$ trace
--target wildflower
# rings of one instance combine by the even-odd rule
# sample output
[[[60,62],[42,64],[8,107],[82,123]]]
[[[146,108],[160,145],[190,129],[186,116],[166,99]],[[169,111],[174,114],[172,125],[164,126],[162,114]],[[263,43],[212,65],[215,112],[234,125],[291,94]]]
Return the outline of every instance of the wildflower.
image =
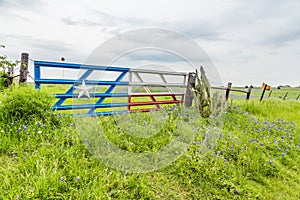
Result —
[[[282,153],[282,157],[284,157],[284,155],[286,154]]]
[[[279,148],[278,151],[279,153],[281,150],[281,148]]]
[[[224,159],[224,162],[227,162],[227,159]]]
[[[195,145],[198,145],[200,143],[196,141],[197,142],[192,143]]]
[[[288,153],[288,149],[287,148],[285,152]]]
[[[76,179],[78,181],[82,180],[81,179],[79,175]]]
[[[236,188],[235,193],[239,194],[239,189],[238,191]]]
[[[22,125],[22,128],[25,132],[27,128],[25,125]]]
[[[272,161],[270,159],[269,164],[272,165]]]
[[[60,179],[60,181],[64,181],[65,180],[62,176]]]
[[[36,133],[41,134],[43,132],[40,130]]]
[[[11,123],[10,125],[11,129],[14,125],[14,123]]]
[[[20,132],[21,130],[21,128],[19,128],[18,127],[17,132]]]
[[[38,123],[38,128],[41,128],[42,126],[42,125],[39,121]]]
[[[87,139],[85,139],[84,138],[83,143],[87,143]]]

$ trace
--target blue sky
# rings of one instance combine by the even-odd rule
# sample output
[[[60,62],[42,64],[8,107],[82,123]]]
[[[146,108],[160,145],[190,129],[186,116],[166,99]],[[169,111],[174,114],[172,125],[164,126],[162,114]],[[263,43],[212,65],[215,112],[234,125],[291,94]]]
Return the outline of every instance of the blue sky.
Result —
[[[108,1],[97,0],[75,1],[17,0],[13,1],[7,0],[0,0],[0,43],[5,45],[6,49],[0,48],[0,54],[5,54],[11,59],[19,59],[21,52],[29,52],[31,60],[40,60],[59,61],[62,56],[66,58],[66,62],[74,62],[83,63],[95,49],[105,41],[119,34],[139,28],[151,27],[162,28],[179,32],[194,40],[208,55],[219,73],[224,84],[230,80],[235,85],[259,85],[263,82],[276,86],[280,84],[300,85],[300,69],[299,65],[300,57],[300,13],[298,9],[300,5],[299,0],[254,0],[250,1],[229,0],[225,1],[217,0],[203,1],[199,0],[173,1],[162,0],[144,1],[135,0],[119,1],[114,0]],[[172,60],[158,56],[151,58],[160,59],[170,64]],[[138,56],[132,56],[132,59],[139,59]]]

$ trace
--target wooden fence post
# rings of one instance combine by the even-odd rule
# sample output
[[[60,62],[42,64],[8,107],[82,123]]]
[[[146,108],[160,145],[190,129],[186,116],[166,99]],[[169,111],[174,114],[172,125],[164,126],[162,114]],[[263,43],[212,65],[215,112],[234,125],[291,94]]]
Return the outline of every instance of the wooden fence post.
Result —
[[[287,100],[286,99],[288,95],[288,92],[286,92],[285,97],[284,95],[283,100]]]
[[[29,54],[27,53],[22,53],[21,56],[21,60],[20,73],[19,84],[26,83],[27,79],[28,69],[28,64]]]
[[[226,90],[226,93],[225,98],[227,102],[229,97],[229,96],[232,84],[233,83],[229,82],[228,83]]]
[[[300,97],[300,93],[296,99],[297,101]]]
[[[272,90],[271,90],[268,96],[268,98],[270,98],[272,93]]]
[[[187,109],[188,108],[192,106],[193,95],[194,97],[192,89],[195,88],[196,80],[196,74],[192,72],[188,74],[188,81],[186,91],[184,103],[184,105]]]
[[[253,88],[249,87],[247,92],[246,99],[247,100],[251,99],[250,98],[250,96],[252,89]]]
[[[10,67],[8,70],[8,74],[7,85],[8,87],[12,85],[13,83],[14,73],[13,75],[14,70],[13,67]]]
[[[261,101],[262,101],[266,90],[268,85],[266,84],[265,83],[263,90],[260,100]]]

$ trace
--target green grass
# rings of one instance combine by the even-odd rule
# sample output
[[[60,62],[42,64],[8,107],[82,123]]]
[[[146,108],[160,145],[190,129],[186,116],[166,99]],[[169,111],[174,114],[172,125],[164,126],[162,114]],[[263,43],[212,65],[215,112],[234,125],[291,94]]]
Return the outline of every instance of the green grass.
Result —
[[[0,121],[0,199],[300,199],[300,155],[300,120],[300,101],[284,101],[274,98],[260,102],[256,99],[248,101],[233,99],[233,104],[226,115],[222,122],[222,129],[211,129],[214,120],[199,119],[199,125],[195,131],[195,138],[190,144],[188,150],[169,166],[154,172],[142,173],[125,173],[111,168],[100,162],[86,150],[84,143],[81,139],[72,118],[61,118],[61,125],[41,124],[37,121],[28,121],[23,123],[7,124]],[[104,132],[114,144],[129,152],[154,151],[167,144],[174,136],[174,120],[170,119],[165,125],[163,131],[153,137],[136,139],[123,133],[114,122],[114,117],[99,117],[99,124],[110,126]],[[205,144],[203,149],[202,143],[205,139],[205,135],[215,136]],[[0,101],[6,97],[0,95]]]

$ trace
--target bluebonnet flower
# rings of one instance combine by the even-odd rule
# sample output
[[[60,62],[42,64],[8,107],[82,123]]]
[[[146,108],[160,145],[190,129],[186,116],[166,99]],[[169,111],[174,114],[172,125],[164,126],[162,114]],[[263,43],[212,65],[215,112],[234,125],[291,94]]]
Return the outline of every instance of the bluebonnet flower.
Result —
[[[286,149],[285,152],[288,153],[288,149]]]
[[[65,180],[63,176],[62,178],[61,176],[60,181],[64,181]]]
[[[17,132],[20,132],[21,130],[21,128],[19,128],[18,127]]]
[[[42,126],[42,125],[39,121],[38,123],[38,128],[41,128]]]
[[[224,162],[227,162],[227,159],[224,159]]]
[[[238,191],[236,188],[235,193],[239,194],[239,189]]]
[[[81,179],[79,175],[76,179],[78,181],[82,180]]]
[[[11,123],[10,125],[11,129],[14,125],[14,123]]]
[[[272,164],[272,161],[270,159],[269,164]]]
[[[195,145],[198,145],[200,143],[196,141],[197,142],[192,143]]]
[[[25,125],[22,125],[22,129],[25,131],[27,128]]]
[[[282,157],[284,157],[284,155],[286,154],[282,153]]]

